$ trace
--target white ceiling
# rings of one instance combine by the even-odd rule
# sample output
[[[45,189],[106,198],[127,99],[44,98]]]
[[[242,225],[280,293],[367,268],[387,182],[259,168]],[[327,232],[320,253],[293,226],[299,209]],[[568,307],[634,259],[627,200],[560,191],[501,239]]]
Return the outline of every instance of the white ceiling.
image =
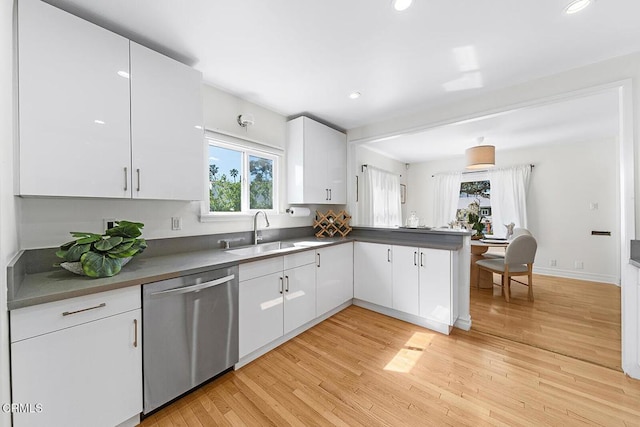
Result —
[[[619,133],[619,100],[617,90],[613,89],[597,93],[561,101],[512,110],[492,115],[433,128],[411,134],[404,134],[390,138],[365,144],[365,146],[404,163],[415,163],[448,157],[461,156],[467,148],[478,144],[477,137],[484,137],[484,144],[494,145],[497,151],[516,149],[535,145],[582,142],[617,138]]]
[[[394,11],[391,0],[191,0],[178,2],[174,0],[46,0],[53,4],[184,62],[202,71],[206,82],[242,98],[288,116],[306,113],[343,129],[352,129],[363,125],[470,97],[624,54],[640,51],[640,0],[596,0],[593,5],[578,14],[567,15],[562,12],[569,0],[414,0],[414,5],[405,12]],[[527,124],[527,117],[512,116],[521,120],[519,128],[498,119],[485,122],[486,130],[467,133],[465,147],[479,132],[497,145],[501,138],[509,144],[520,143],[518,138],[553,140],[546,117],[558,132],[576,132],[559,123],[557,112],[540,111],[541,116]],[[568,113],[586,110],[597,117],[597,105],[566,108]],[[464,126],[440,131],[461,138]],[[573,117],[590,126],[597,133],[595,123],[580,117]],[[362,92],[360,99],[352,100],[347,95],[353,91]],[[406,159],[407,152],[396,152],[392,156]],[[519,135],[506,133],[510,125]],[[431,143],[434,153],[440,145]]]

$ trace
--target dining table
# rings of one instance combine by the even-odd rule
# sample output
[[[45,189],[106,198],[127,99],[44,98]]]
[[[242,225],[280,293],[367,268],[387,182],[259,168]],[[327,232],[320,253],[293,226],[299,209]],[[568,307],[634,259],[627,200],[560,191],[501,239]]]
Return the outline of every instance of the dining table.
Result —
[[[480,239],[478,240],[471,240],[471,254],[470,277],[470,287],[476,287],[477,280],[479,280],[479,287],[484,289],[493,288],[493,272],[478,268],[476,261],[484,259],[491,259],[491,257],[486,254],[490,248],[502,248],[506,249],[509,241],[500,239]]]

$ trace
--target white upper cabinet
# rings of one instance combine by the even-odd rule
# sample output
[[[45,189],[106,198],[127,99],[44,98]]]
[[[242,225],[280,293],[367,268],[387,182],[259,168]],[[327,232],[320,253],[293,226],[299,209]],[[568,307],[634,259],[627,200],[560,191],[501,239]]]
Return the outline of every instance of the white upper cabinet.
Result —
[[[38,0],[20,0],[18,19],[19,67],[20,195],[188,200],[203,199],[205,178],[202,120],[201,74],[187,66],[132,42],[127,39]]]
[[[125,168],[130,169],[129,79],[129,40],[60,10],[39,0],[20,0],[18,31],[19,43],[20,195],[115,197],[127,197],[131,194],[125,188]]]
[[[287,127],[288,203],[307,204],[346,204],[346,157],[347,151],[345,134],[306,117],[302,116],[288,122]]]
[[[203,119],[201,95],[201,85],[202,77],[200,72],[138,44],[131,42],[131,114],[133,197],[147,199],[200,200],[203,196],[205,179],[203,158],[204,150],[202,123]]]

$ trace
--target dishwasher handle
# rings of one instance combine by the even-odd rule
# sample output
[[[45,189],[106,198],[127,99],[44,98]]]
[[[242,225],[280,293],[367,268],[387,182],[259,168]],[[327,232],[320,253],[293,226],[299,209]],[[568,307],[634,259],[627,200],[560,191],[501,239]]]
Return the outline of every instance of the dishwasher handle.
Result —
[[[152,296],[181,294],[200,291],[211,287],[226,283],[234,279],[236,275],[232,274],[222,278],[207,282],[185,287],[174,288],[166,290],[154,292],[150,294]]]

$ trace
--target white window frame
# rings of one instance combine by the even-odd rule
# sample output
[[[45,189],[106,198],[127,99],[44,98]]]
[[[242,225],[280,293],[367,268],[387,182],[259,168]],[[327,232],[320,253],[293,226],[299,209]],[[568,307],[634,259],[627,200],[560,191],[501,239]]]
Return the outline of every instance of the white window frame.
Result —
[[[257,144],[251,141],[245,141],[234,136],[232,143],[226,140],[231,139],[223,135],[220,139],[216,133],[210,132],[205,137],[205,142],[206,160],[205,165],[206,177],[205,196],[202,206],[200,220],[204,222],[215,220],[231,220],[244,217],[253,216],[257,212],[261,210],[269,214],[275,215],[279,214],[279,209],[280,163],[283,156],[278,153],[276,149],[271,150],[266,146],[262,149],[256,147]],[[211,212],[209,198],[209,161],[208,150],[211,145],[240,152],[242,157],[241,186],[241,211],[229,212]],[[250,209],[250,195],[249,190],[250,186],[249,165],[249,156],[255,156],[267,159],[273,161],[273,168],[272,175],[273,183],[272,188],[273,196],[273,209]]]

